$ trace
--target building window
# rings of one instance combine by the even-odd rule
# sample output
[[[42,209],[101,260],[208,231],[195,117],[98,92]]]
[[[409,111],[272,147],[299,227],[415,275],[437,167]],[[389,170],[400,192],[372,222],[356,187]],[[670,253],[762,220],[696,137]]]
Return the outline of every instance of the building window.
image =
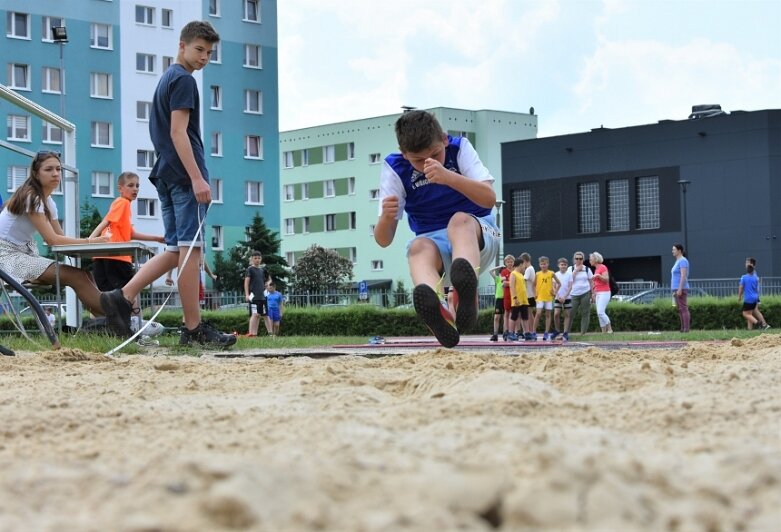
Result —
[[[349,229],[353,230],[356,229],[357,224],[356,223],[356,213],[357,212],[353,211],[349,213]]]
[[[222,157],[223,153],[223,145],[222,136],[221,132],[212,132],[210,138],[210,155],[217,157]]]
[[[302,183],[302,199],[304,200],[308,200],[309,198],[309,183]]]
[[[137,167],[140,169],[151,169],[154,165],[155,160],[155,156],[154,151],[150,150],[137,150]]]
[[[162,59],[162,69],[164,73],[174,62],[174,58],[171,56],[163,56]]]
[[[212,200],[213,203],[223,203],[223,180],[218,178],[212,178],[210,181],[210,185]]]
[[[113,175],[109,172],[96,171],[92,173],[92,196],[99,197],[113,197]]]
[[[307,216],[305,216],[302,221],[302,233],[307,234],[310,232],[310,218]]]
[[[91,23],[91,36],[90,45],[92,48],[107,49],[112,49],[113,45],[112,26],[107,24]]]
[[[13,192],[24,183],[28,176],[28,168],[23,166],[9,166],[7,172],[7,192]]]
[[[286,252],[286,261],[289,267],[294,267],[295,265],[295,256],[294,252]]]
[[[283,162],[284,168],[292,168],[294,167],[294,163],[293,154],[291,151],[287,151],[283,153]]]
[[[349,248],[349,253],[348,257],[350,261],[354,264],[358,263],[357,262],[357,248],[353,247]]]
[[[154,25],[154,8],[145,6],[135,5],[135,19],[136,23],[146,25]]]
[[[383,261],[381,260],[372,260],[371,263],[371,269],[374,271],[382,271],[384,268]]]
[[[285,234],[287,235],[291,235],[295,234],[295,220],[291,218],[287,218],[286,220],[285,218]]]
[[[113,128],[111,123],[107,122],[92,122],[91,125],[92,132],[91,147],[101,147],[108,148],[113,147]]]
[[[63,135],[62,133],[62,129],[46,121],[42,121],[42,142],[47,143],[58,144],[62,144]]]
[[[154,74],[155,70],[155,55],[151,54],[137,53],[136,56],[136,71],[140,73],[149,73]]]
[[[335,160],[335,145],[323,146],[323,159],[324,163],[333,163]]]
[[[369,155],[369,160],[370,164],[377,164],[381,162],[382,161],[381,154],[379,153],[373,153]]]
[[[22,115],[9,115],[7,117],[7,139],[15,141],[30,141],[31,117]]]
[[[157,199],[149,199],[139,198],[137,202],[137,213],[139,217],[152,218],[157,218]]]
[[[60,69],[52,67],[43,67],[42,71],[41,86],[42,92],[59,94],[62,93],[62,78]]]
[[[325,183],[325,191],[324,196],[327,197],[334,197],[335,195],[335,184],[334,180],[326,180]]]
[[[260,11],[259,0],[244,0],[244,21],[253,22],[260,23]]]
[[[335,231],[335,215],[333,214],[329,214],[325,215],[325,230],[331,232],[331,231]]]
[[[531,238],[531,191],[528,189],[517,189],[511,191],[511,205],[512,221],[511,232],[512,238],[521,239],[527,239]]]
[[[212,63],[221,64],[221,51],[220,42],[213,43],[212,52],[210,58],[210,62]]]
[[[284,188],[284,201],[293,201],[295,197],[294,194],[294,185],[285,185]]]
[[[151,102],[141,101],[137,101],[137,120],[141,121],[148,122],[151,114]]]
[[[627,231],[630,229],[629,208],[629,183],[628,179],[607,180],[607,231]]]
[[[8,72],[7,77],[9,86],[13,89],[20,90],[30,90],[30,84],[29,65],[16,63],[8,63]]]
[[[14,12],[9,11],[7,14],[7,37],[23,39],[30,39],[31,32],[30,29],[30,14]]]
[[[249,89],[245,91],[245,107],[244,111],[247,113],[262,114],[263,110],[262,99],[262,92],[258,90],[253,90]]]
[[[220,0],[209,0],[209,15],[212,16],[219,17],[220,15]]]
[[[171,29],[173,26],[173,11],[170,9],[162,9],[161,14],[161,27]]]
[[[245,55],[244,66],[250,68],[262,68],[261,53],[261,45],[245,44]]]
[[[638,177],[636,187],[637,215],[637,229],[656,229],[660,228],[659,180],[657,176]]]
[[[43,16],[42,19],[42,41],[47,42],[54,42],[53,36],[52,27],[65,27],[65,21],[63,18],[47,16]]]
[[[112,84],[113,78],[112,74],[96,72],[92,72],[90,75],[90,96],[96,98],[113,99],[113,91]]]
[[[212,239],[211,243],[212,249],[216,249],[219,250],[223,249],[223,230],[222,226],[218,226],[214,225],[216,226],[212,226]]]
[[[351,160],[355,159],[355,146],[354,142],[350,142],[348,143],[347,144],[347,160]]]
[[[302,152],[302,166],[309,166],[309,149],[303,149]]]
[[[216,85],[212,85],[210,89],[211,100],[211,110],[221,110],[222,106],[221,87]]]
[[[354,177],[351,177],[347,178],[348,191],[348,195],[354,195],[355,193],[355,179]]]
[[[263,183],[258,181],[246,181],[246,187],[245,204],[252,205],[264,205],[263,190]]]
[[[263,150],[262,137],[254,135],[246,135],[245,140],[244,157],[248,159],[263,159]]]
[[[582,234],[597,233],[600,231],[600,210],[599,183],[595,182],[578,184],[578,232]]]
[[[378,189],[372,189],[369,191],[370,199],[371,200],[378,200],[380,196],[380,190]]]

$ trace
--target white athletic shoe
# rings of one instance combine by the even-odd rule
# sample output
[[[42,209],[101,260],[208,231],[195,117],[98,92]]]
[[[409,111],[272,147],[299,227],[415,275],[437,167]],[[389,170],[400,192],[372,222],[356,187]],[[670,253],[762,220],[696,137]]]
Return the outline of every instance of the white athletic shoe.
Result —
[[[133,316],[131,319],[131,331],[134,333],[138,331],[140,327],[149,322],[149,324],[142,333],[142,336],[152,337],[157,336],[163,333],[165,329],[160,323],[152,321],[152,322],[143,321],[137,316]]]

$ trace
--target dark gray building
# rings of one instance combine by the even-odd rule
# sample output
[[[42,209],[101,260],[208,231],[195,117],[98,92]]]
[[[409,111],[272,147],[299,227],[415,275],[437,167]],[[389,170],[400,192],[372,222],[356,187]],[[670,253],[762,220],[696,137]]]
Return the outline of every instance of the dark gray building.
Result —
[[[750,112],[737,111],[712,117],[675,121],[665,120],[655,124],[614,129],[598,128],[590,132],[505,143],[502,147],[504,252],[516,255],[526,250],[535,258],[546,254],[554,261],[561,256],[571,259],[574,250],[599,251],[619,282],[640,279],[669,284],[672,244],[688,242],[692,279],[740,276],[746,256],[755,256],[762,276],[781,276],[781,109]]]

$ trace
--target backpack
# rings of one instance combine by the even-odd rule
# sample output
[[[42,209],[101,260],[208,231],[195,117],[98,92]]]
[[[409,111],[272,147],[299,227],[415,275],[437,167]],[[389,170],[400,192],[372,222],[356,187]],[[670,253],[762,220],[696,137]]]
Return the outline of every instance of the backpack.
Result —
[[[619,293],[620,292],[620,288],[617,282],[614,278],[613,274],[609,272],[609,281],[608,279],[610,289],[611,297],[612,297]]]

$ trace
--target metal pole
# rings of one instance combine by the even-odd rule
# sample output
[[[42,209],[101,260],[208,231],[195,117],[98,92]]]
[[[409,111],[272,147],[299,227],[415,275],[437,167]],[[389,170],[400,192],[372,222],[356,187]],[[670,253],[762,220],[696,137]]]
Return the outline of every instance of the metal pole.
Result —
[[[678,183],[680,185],[683,196],[683,221],[684,243],[684,247],[687,254],[689,254],[688,235],[687,210],[687,200],[686,196],[687,190],[687,186],[692,182],[688,180],[679,180]]]
[[[60,82],[60,106],[59,113],[60,117],[64,117],[64,102],[65,80],[64,68],[63,53],[64,42],[60,41],[59,44],[59,56]]]

